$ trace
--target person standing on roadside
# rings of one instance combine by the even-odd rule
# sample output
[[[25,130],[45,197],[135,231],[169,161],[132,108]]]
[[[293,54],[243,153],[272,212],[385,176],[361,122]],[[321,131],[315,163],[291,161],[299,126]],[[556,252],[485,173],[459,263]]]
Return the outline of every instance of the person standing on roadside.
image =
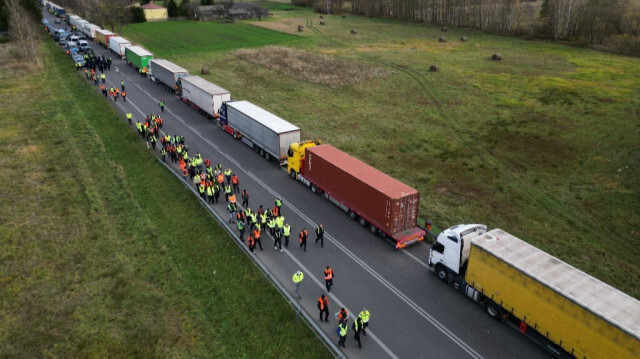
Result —
[[[343,347],[347,347],[345,345],[345,342],[347,334],[347,326],[346,322],[341,321],[338,326],[339,341],[338,345]]]
[[[289,224],[287,223],[286,223],[283,228],[283,233],[285,240],[285,248],[287,248],[289,243],[289,237],[291,233],[291,228]]]
[[[353,322],[352,327],[354,331],[354,338],[358,343],[359,348],[362,348],[361,343],[360,337],[360,333],[363,329],[364,325],[361,319],[362,318],[358,318]]]
[[[253,254],[255,247],[255,240],[252,234],[250,234],[247,238],[247,244],[249,249]]]
[[[366,334],[366,329],[368,326],[369,325],[370,313],[366,308],[362,308],[364,309],[359,313],[358,318],[360,318],[362,321],[363,325],[362,332],[364,336],[368,336]]]
[[[317,243],[320,239],[321,247],[323,247],[323,241],[324,231],[322,223],[321,225],[320,223],[316,229],[316,238],[315,242],[317,246]]]
[[[160,100],[159,105],[161,109],[162,114],[164,112],[165,102],[162,100]]]

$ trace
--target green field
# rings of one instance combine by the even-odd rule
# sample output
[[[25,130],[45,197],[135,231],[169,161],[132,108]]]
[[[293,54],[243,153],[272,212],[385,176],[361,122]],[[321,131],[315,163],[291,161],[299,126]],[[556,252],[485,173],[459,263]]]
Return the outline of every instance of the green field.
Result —
[[[263,29],[259,29],[243,23],[228,24],[213,22],[181,21],[183,22],[170,21],[172,22],[157,22],[134,24],[127,26],[123,29],[123,36],[133,39],[147,47],[156,49],[153,54],[158,58],[176,55],[202,52],[231,50],[241,47],[258,47],[273,44],[284,44],[298,41],[299,37]],[[181,41],[174,41],[177,37]]]
[[[42,46],[45,69],[31,69],[23,64],[14,64],[2,47],[0,53],[0,157],[2,196],[0,203],[0,357],[27,358],[61,357],[66,358],[129,358],[144,357],[177,358],[209,357],[218,358],[293,358],[304,352],[306,357],[330,357],[327,351],[278,293],[178,179],[157,162],[141,140],[100,95],[76,73],[70,60],[47,37]]]
[[[234,99],[247,99],[302,127],[304,138],[321,138],[420,190],[422,196],[421,213],[440,228],[464,222],[478,222],[505,229],[636,297],[640,297],[640,150],[640,60],[551,43],[530,41],[456,28],[442,33],[438,27],[353,16],[326,16],[322,20],[309,9],[282,11],[271,9],[275,16],[266,21],[249,21],[257,34],[264,34],[263,26],[296,35],[298,24],[305,27],[299,38],[284,45],[369,67],[390,69],[393,74],[333,89],[309,79],[286,75],[238,59],[230,49],[208,50],[206,41],[190,45],[201,50],[193,54],[173,54],[168,58],[196,73],[204,65],[212,70],[207,78],[232,92]],[[159,23],[136,25],[135,32],[124,32],[158,54],[171,53],[173,44],[192,37],[192,23]],[[146,40],[162,26],[181,31],[167,32],[161,43]],[[238,25],[214,24],[225,35]],[[281,43],[282,34],[272,32],[272,43]],[[501,53],[503,61],[489,60],[494,53]],[[431,64],[439,66],[439,72],[428,72]],[[468,42],[459,41],[460,36],[468,36]],[[245,43],[232,43],[236,47],[245,47]]]

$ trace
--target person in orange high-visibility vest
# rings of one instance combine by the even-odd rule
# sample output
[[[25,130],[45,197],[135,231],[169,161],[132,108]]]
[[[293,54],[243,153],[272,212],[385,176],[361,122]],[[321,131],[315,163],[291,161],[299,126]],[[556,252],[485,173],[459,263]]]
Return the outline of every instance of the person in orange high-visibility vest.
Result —
[[[337,318],[339,322],[346,322],[348,319],[348,312],[345,308],[341,308],[339,312],[337,314]]]
[[[255,242],[253,234],[250,234],[247,238],[247,244],[251,253],[253,253],[255,246]]]
[[[232,182],[234,193],[240,193],[239,186],[239,180],[238,176],[234,173],[235,174],[232,174],[231,182]]]
[[[328,265],[324,271],[325,279],[325,281],[327,292],[330,292],[330,290],[333,284],[334,274],[332,268],[329,266]]]
[[[255,240],[256,244],[258,244],[260,248],[261,252],[263,249],[261,245],[261,240],[260,238],[261,232],[259,228],[254,228],[253,232],[253,236]]]
[[[326,297],[323,293],[319,299],[318,297],[318,303],[317,305],[320,312],[319,314],[320,316],[320,321],[323,321],[323,314],[324,312],[325,316],[324,322],[328,322],[329,309],[328,308],[329,302],[327,297]]]
[[[306,245],[308,234],[308,232],[305,227],[299,234],[300,244],[300,248],[304,248],[305,253],[306,251]]]

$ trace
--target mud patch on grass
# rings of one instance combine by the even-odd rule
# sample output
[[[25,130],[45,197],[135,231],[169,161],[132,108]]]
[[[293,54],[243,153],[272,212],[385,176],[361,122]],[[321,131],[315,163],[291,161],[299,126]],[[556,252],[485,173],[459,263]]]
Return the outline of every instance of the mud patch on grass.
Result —
[[[232,52],[236,57],[249,62],[286,75],[291,76],[303,81],[320,84],[333,88],[337,88],[347,85],[391,74],[392,71],[382,68],[367,66],[340,60],[327,56],[279,46],[269,46],[257,49],[243,49]]]

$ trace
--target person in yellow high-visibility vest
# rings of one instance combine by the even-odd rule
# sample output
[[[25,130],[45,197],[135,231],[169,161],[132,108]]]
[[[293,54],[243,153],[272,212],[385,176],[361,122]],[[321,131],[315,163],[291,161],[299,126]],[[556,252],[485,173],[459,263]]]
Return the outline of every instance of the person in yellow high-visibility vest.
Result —
[[[300,287],[303,280],[304,276],[303,272],[299,271],[298,271],[294,273],[292,279],[295,285],[297,294],[299,299],[301,299],[301,291]]]

